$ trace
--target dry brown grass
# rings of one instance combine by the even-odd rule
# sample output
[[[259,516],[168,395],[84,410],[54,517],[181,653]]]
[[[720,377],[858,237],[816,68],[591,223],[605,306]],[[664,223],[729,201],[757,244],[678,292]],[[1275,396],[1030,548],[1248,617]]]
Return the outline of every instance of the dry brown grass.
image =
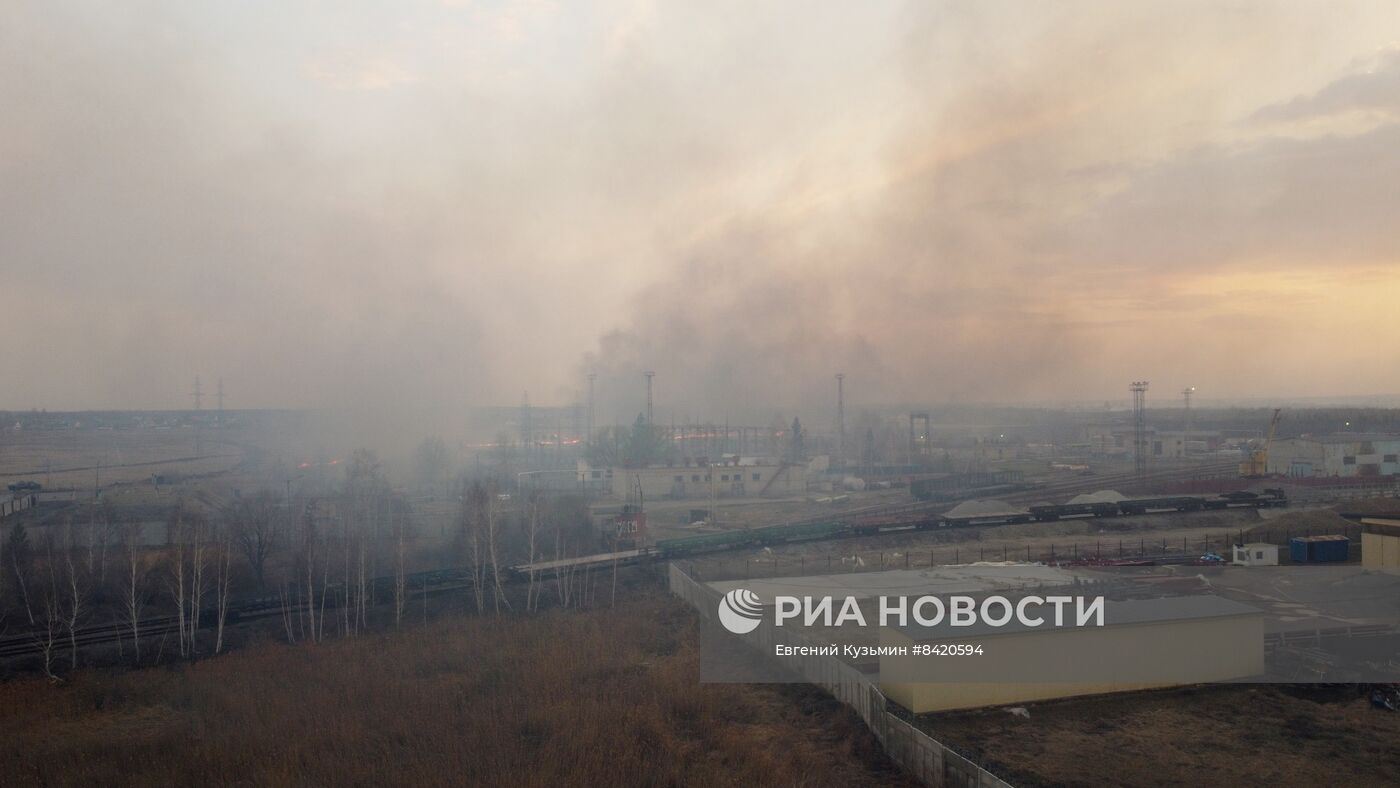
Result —
[[[847,785],[903,783],[854,714],[815,690],[789,687],[699,685],[694,620],[684,605],[649,590],[614,611],[554,612],[527,619],[447,619],[389,635],[297,647],[268,644],[190,665],[119,673],[81,672],[63,687],[32,680],[0,685],[0,783],[60,785],[385,785]]]
[[[1080,699],[1031,705],[1029,720],[997,709],[932,716],[922,722],[936,737],[978,755],[995,773],[1021,786],[1126,786],[1213,785],[1368,786],[1395,785],[1400,779],[1400,750],[1393,745],[1400,735],[1400,715],[1370,709],[1368,701],[1350,689],[1279,685],[1238,685],[1205,687]]]

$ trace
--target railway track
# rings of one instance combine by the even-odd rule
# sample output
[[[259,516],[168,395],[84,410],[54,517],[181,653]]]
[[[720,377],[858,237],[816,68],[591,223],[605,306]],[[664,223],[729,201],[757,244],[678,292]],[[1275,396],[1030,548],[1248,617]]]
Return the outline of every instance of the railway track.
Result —
[[[109,645],[131,637],[130,622],[112,622],[81,627],[73,637],[64,630],[55,631],[50,642],[49,631],[36,628],[0,638],[0,661],[42,654],[46,642],[54,650],[65,653],[75,645],[80,648]],[[1217,476],[1234,470],[1235,463],[1220,463],[1156,472],[1143,477],[1128,473],[1088,476],[1050,484],[1000,498],[1010,503],[1030,503],[1060,496],[1095,491],[1138,481],[1161,482]],[[511,567],[508,575],[501,578],[502,583],[521,582],[533,572],[538,576],[560,571],[589,571],[668,557],[655,548],[644,548],[623,553],[606,553]],[[948,502],[916,502],[849,508],[825,517],[794,521],[783,525],[792,526],[839,520],[851,521],[876,518],[895,526],[904,517],[912,524],[922,517],[939,514],[953,507]],[[410,574],[405,582],[412,595],[437,594],[460,588],[468,572],[465,566]],[[225,626],[235,626],[284,612],[282,596],[268,595],[238,601],[229,607]],[[141,639],[166,636],[179,630],[179,621],[174,615],[144,619],[138,624]],[[372,580],[376,605],[386,602],[380,589],[392,589],[394,578],[385,577]],[[807,541],[830,541],[871,535],[850,531]],[[213,626],[213,611],[203,611],[198,620],[200,630]],[[336,608],[337,586],[327,589],[325,608]],[[705,551],[711,553],[733,552],[752,548],[748,544]],[[301,609],[303,605],[286,606],[292,613]],[[991,524],[967,527],[995,527]]]

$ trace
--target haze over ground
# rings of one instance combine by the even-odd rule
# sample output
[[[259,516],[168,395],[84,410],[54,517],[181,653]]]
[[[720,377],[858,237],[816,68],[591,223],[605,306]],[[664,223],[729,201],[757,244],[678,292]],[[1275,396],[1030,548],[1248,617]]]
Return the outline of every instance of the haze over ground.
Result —
[[[828,407],[832,372],[844,369],[860,402],[1119,399],[1134,376],[1216,397],[1333,396],[1400,392],[1400,351],[1389,323],[1400,288],[1400,7],[1389,1],[1317,6],[1268,2],[743,4],[486,2],[180,4],[52,2],[0,6],[0,265],[7,372],[0,376],[0,408],[185,408],[193,375],[229,380],[231,407],[310,407],[363,416],[392,409],[446,425],[468,403],[569,402],[591,368],[599,373],[600,418],[637,412],[642,368],[655,368],[664,415],[749,418],[772,407]]]

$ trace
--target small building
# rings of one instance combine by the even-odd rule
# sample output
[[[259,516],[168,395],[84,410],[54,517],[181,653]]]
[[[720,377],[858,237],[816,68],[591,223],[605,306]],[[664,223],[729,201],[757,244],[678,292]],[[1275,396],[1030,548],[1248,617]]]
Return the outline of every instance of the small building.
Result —
[[[902,646],[912,653],[916,646],[981,646],[979,657],[936,657],[882,653],[880,660],[880,686],[885,695],[915,714],[1255,677],[1265,673],[1263,611],[1218,596],[1190,596],[1140,600],[1106,601],[1103,627],[1027,627],[1017,622],[994,628],[982,622],[969,626],[882,626],[879,643],[883,647]]]
[[[612,490],[613,484],[613,469],[607,466],[601,467],[594,466],[582,459],[576,461],[576,481],[578,489],[604,492]]]
[[[1277,545],[1270,543],[1250,543],[1241,545],[1235,545],[1233,549],[1232,564],[1242,566],[1277,566],[1279,562],[1279,549]]]
[[[1315,535],[1311,536],[1293,537],[1290,541],[1290,561],[1296,563],[1347,562],[1350,554],[1350,539],[1342,535]]]
[[[1400,569],[1400,513],[1372,517],[1368,516],[1360,519],[1362,527],[1362,567],[1368,569]]]

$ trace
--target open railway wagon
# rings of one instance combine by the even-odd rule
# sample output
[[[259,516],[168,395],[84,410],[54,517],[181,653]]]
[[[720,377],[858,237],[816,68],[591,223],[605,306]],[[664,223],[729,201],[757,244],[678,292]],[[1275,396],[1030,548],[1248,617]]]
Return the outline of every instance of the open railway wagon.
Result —
[[[884,512],[852,513],[845,517],[748,529],[740,529],[661,540],[656,543],[653,554],[665,559],[699,553],[811,540],[873,535],[910,529],[955,528],[1053,521],[1063,518],[1090,518],[1240,508],[1260,508],[1286,506],[1289,502],[1283,489],[1268,489],[1261,492],[1239,491],[1216,496],[1169,496],[1134,498],[1112,501],[1033,505],[1026,509],[955,514],[916,504]]]
[[[1140,515],[1157,512],[1189,512],[1205,510],[1222,510],[1230,508],[1267,508],[1288,506],[1288,499],[1283,489],[1271,488],[1261,492],[1237,491],[1215,496],[1193,496],[1189,495],[1131,498],[1122,500],[1057,504],[1040,504],[1029,507],[1030,514],[1036,521],[1054,521],[1062,518],[1083,517],[1106,517],[1124,515]]]
[[[660,540],[655,543],[655,552],[664,558],[672,558],[695,553],[827,538],[842,535],[848,526],[843,521],[832,520],[726,531]]]

